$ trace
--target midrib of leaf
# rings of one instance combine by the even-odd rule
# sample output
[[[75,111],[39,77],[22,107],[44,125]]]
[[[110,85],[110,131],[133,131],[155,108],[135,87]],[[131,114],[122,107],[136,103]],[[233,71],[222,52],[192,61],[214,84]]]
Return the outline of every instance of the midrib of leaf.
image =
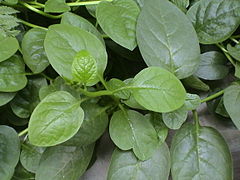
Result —
[[[196,138],[195,136],[196,140],[195,138],[196,142],[196,148],[197,162],[197,172],[194,176],[194,177],[199,174],[200,170],[200,162],[198,144],[199,146],[199,126],[198,122],[195,122],[195,128]]]

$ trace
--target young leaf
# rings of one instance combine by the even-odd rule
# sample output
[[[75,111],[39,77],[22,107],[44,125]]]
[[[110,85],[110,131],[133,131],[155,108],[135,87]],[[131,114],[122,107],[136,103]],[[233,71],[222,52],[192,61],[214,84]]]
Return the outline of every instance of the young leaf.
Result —
[[[150,179],[155,180],[168,180],[170,169],[170,155],[168,147],[165,143],[158,147],[156,151],[150,159],[145,161],[141,161],[136,158],[134,154],[130,151],[122,151],[116,148],[112,156],[111,162],[108,173],[108,177],[107,180],[130,180],[134,179],[139,180]]]
[[[18,50],[19,46],[17,39],[13,37],[4,37],[4,36],[0,34],[0,62],[4,61],[9,58],[13,55],[14,55],[17,50]]]
[[[126,110],[122,111],[122,110],[114,113],[110,122],[109,130],[110,134],[110,136],[113,141],[120,149],[124,150],[128,150],[133,149],[134,154],[141,160],[146,160],[150,158],[155,151],[158,145],[158,141],[157,134],[149,119],[145,117],[141,114],[135,111],[131,110]]]
[[[27,79],[25,75],[24,76],[25,71],[25,67],[23,62],[20,56],[14,55],[9,59],[0,63],[0,91],[5,92],[15,92],[22,89],[26,86],[27,82]]]
[[[181,107],[184,103],[185,97],[186,97],[186,93],[184,88],[180,81],[171,73],[161,68],[157,67],[150,67],[143,70],[135,76],[133,80],[132,85],[130,85],[129,89],[132,88],[133,95],[137,102],[144,107],[149,110],[157,112],[169,112],[177,109]]]
[[[167,127],[171,129],[179,129],[186,120],[187,118],[188,112],[185,107],[186,106],[182,106],[182,107],[172,112],[167,113],[163,113],[162,116],[164,122]]]
[[[80,102],[73,97],[72,95],[67,92],[63,91],[58,91],[49,95],[42,100],[34,110],[31,116],[29,123],[29,139],[31,144],[38,146],[53,146],[62,143],[66,141],[75,135],[79,129],[83,121],[84,116],[84,112],[80,106]]]
[[[47,0],[45,4],[44,12],[45,10],[45,12],[60,13],[65,12],[71,10],[71,8],[66,4],[65,0]]]
[[[113,91],[117,89],[122,87],[126,87],[127,85],[126,83],[118,79],[114,78],[110,79],[107,83],[109,90]],[[128,90],[124,91],[121,91],[114,94],[116,96],[122,99],[129,99],[130,97],[130,91]]]
[[[39,168],[37,169],[36,176],[36,180],[75,180],[79,179],[81,175],[85,172],[91,159],[93,152],[94,148],[93,144],[85,147],[73,146],[61,146],[61,145],[53,147],[48,148],[43,154],[41,159],[40,162]]]
[[[224,104],[225,107],[233,122],[238,129],[240,129],[240,110],[239,112],[240,106],[240,85],[238,84],[234,84],[236,85],[232,85],[225,90],[223,98]]]
[[[196,94],[192,94],[188,93],[187,94],[184,106],[185,106],[186,110],[190,111],[191,110],[195,110],[199,105],[200,107],[201,101],[200,97]]]
[[[137,4],[132,0],[114,0],[111,2],[101,2],[97,7],[96,15],[97,19],[98,22],[105,33],[112,39],[117,43],[126,48],[130,50],[132,50],[137,46],[136,39],[136,23],[140,10]]]
[[[137,26],[137,40],[140,50],[145,62],[149,66],[159,66],[166,69],[174,74],[180,79],[186,78],[194,73],[197,69],[199,62],[200,50],[197,36],[195,31],[192,25],[187,18],[185,14],[174,5],[166,0],[161,0],[157,1],[153,0],[146,0],[138,19]]]
[[[38,169],[40,160],[43,153],[45,149],[46,148],[41,147],[37,147],[32,145],[28,143],[23,143],[22,145],[22,149],[20,157],[20,161],[24,168],[30,172],[35,173],[37,170]]]
[[[72,80],[72,75],[71,71],[72,63],[77,52],[82,50],[86,50],[93,56],[97,63],[98,73],[101,77],[106,67],[107,61],[107,55],[106,50],[104,46],[99,39],[90,33],[86,31],[76,27],[70,25],[62,24],[51,25],[48,31],[44,43],[44,47],[48,58],[50,63],[60,76],[68,78],[66,79]]]
[[[229,68],[225,65],[226,63],[226,58],[223,54],[216,51],[211,51],[209,52],[208,52],[201,54],[201,59],[199,67],[195,74],[197,76],[200,78],[207,80],[216,80],[224,78],[228,73],[229,72]]]
[[[24,37],[22,41],[22,49],[23,57],[24,61],[29,68],[30,68],[33,73],[41,73],[49,64],[48,58],[47,57],[43,46],[45,37],[47,31],[39,28],[34,28],[30,30],[24,35]]]
[[[96,61],[92,55],[87,51],[86,50],[82,50],[78,52],[74,58],[72,65],[72,71],[73,81],[87,85],[87,86],[91,86],[95,84],[99,81],[99,78],[97,74],[97,65]]]
[[[189,18],[192,22],[198,35],[200,43],[205,44],[212,44],[222,42],[230,37],[232,34],[238,27],[240,23],[240,5],[239,0],[232,0],[228,1],[224,0],[201,0],[193,5],[189,10],[187,14]]]
[[[12,100],[16,94],[17,93],[10,93],[0,92],[0,106],[2,106],[6,104]]]
[[[18,162],[20,154],[20,142],[18,136],[18,135],[15,130],[10,127],[2,125],[0,127],[0,163],[0,174],[1,180],[10,180],[13,175],[14,171],[15,168]]]
[[[39,89],[42,87],[47,86],[47,82],[46,79],[42,78],[36,78],[32,79],[29,79],[27,86],[25,88],[18,92],[14,99],[10,103],[12,111],[19,117],[22,118],[28,118],[31,114],[40,101],[39,96]]]
[[[202,91],[209,91],[210,87],[202,81],[197,77],[193,75],[191,76],[189,76],[189,77],[182,80],[183,84],[187,87]]]
[[[240,61],[240,44],[235,45],[234,47],[230,44],[228,44],[227,47],[227,49],[230,55],[237,60]]]
[[[91,33],[97,37],[104,45],[105,43],[100,32],[87,20],[82,17],[70,12],[67,12],[63,14],[61,20],[61,24],[68,24],[73,26],[78,27],[82,29],[87,31],[87,32]]]
[[[174,135],[170,151],[171,151],[172,166],[171,171],[173,180],[179,180],[206,179],[229,180],[233,178],[233,174],[232,161],[228,146],[225,141],[223,137],[214,129],[209,127],[203,127],[196,125],[190,124],[186,124]]]

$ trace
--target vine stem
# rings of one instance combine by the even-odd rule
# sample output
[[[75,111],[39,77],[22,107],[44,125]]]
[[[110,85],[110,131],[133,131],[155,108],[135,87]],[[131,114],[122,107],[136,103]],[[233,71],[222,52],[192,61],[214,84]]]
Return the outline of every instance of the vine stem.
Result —
[[[224,90],[222,90],[208,97],[201,100],[201,104],[202,103],[213,100],[214,99],[224,94]]]
[[[232,37],[229,39],[231,40],[237,44],[239,44],[239,41]]]
[[[19,137],[27,133],[28,132],[28,128],[25,129],[18,134]]]
[[[217,43],[216,45],[221,49],[227,58],[232,64],[233,66],[237,66],[236,65],[233,59],[228,53],[230,53],[223,47],[225,46],[221,46],[223,45]]]
[[[93,1],[87,1],[77,2],[65,3],[69,6],[79,6],[92,5],[96,5],[100,3],[101,2],[108,1],[106,2],[111,2],[114,0],[97,0]]]
[[[45,30],[49,30],[47,28],[33,24],[28,22],[21,19],[19,19],[20,23],[21,23],[27,26],[34,28],[39,28]]]

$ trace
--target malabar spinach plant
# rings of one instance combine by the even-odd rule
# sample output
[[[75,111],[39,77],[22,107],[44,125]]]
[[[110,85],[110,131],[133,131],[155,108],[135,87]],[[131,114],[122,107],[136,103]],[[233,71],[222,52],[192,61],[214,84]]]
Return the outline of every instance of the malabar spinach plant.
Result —
[[[0,180],[78,180],[96,160],[96,149],[100,143],[99,138],[105,133],[109,135],[116,148],[112,155],[106,178],[110,180],[168,180],[170,176],[174,180],[232,180],[234,175],[231,154],[228,146],[221,134],[215,128],[203,126],[198,115],[198,107],[207,101],[210,112],[240,128],[240,28],[240,0],[94,0],[77,1],[53,0],[1,0],[0,11],[0,149]],[[172,130],[176,130],[174,136],[169,139]]]

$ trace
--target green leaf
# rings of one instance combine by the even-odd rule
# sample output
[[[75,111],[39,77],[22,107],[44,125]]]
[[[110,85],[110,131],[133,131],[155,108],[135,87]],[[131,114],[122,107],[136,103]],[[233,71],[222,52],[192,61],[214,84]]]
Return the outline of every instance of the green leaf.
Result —
[[[236,62],[235,65],[235,76],[239,78],[240,78],[240,62]]]
[[[15,92],[22,89],[26,86],[27,82],[27,79],[25,75],[24,76],[25,71],[25,67],[23,62],[20,56],[14,55],[9,59],[0,63],[0,91],[5,92]]]
[[[148,66],[159,66],[173,73],[180,79],[186,78],[191,75],[197,70],[200,58],[200,50],[198,41],[196,33],[192,25],[187,18],[185,14],[174,5],[166,0],[161,0],[157,1],[153,0],[147,0],[144,5],[138,19],[137,26],[137,40],[139,47],[141,53],[145,61]]]
[[[38,169],[40,160],[43,153],[45,149],[46,148],[41,147],[37,147],[32,145],[28,143],[23,143],[22,145],[22,149],[20,157],[20,161],[24,168],[30,172],[35,173],[37,170]]]
[[[189,18],[192,22],[198,35],[200,43],[205,44],[212,44],[222,42],[229,38],[238,27],[240,23],[240,4],[238,0],[232,0],[228,1],[224,0],[201,0],[193,5],[189,10],[187,14]]]
[[[91,33],[97,37],[104,45],[105,43],[100,32],[87,20],[82,17],[70,12],[67,12],[63,14],[61,20],[61,24],[68,24],[82,29],[87,31],[87,32]]]
[[[47,31],[39,28],[34,28],[30,30],[24,35],[24,37],[22,41],[22,49],[23,57],[24,61],[29,68],[30,68],[33,73],[41,73],[49,64],[49,62],[44,49],[43,44],[44,46],[44,41],[46,34]]]
[[[91,86],[96,84],[99,80],[99,78],[97,74],[97,65],[96,61],[92,55],[87,51],[86,50],[82,50],[78,52],[74,58],[72,65],[72,73],[73,79],[75,82],[82,83],[88,86]]]
[[[144,1],[146,0],[135,0],[138,4],[140,8],[142,8],[144,4]]]
[[[200,97],[196,94],[192,94],[188,93],[187,94],[184,106],[185,106],[186,110],[188,110],[188,111],[197,109],[198,105],[199,107],[201,103],[201,101]]]
[[[24,168],[19,162],[17,166],[15,169],[14,175],[13,176],[11,180],[33,180],[35,179],[34,174],[33,174],[29,172],[25,169]]]
[[[223,98],[221,98],[215,110],[215,114],[216,113],[224,117],[229,118],[230,117],[227,111],[226,110],[226,109],[223,102]]]
[[[39,89],[42,87],[47,86],[47,82],[45,78],[33,78],[28,80],[28,83],[26,87],[17,93],[17,94],[10,104],[13,112],[19,117],[22,118],[26,118],[30,117],[31,114],[40,101],[39,96]]]
[[[175,180],[181,180],[206,179],[229,180],[233,179],[232,164],[231,153],[230,155],[229,149],[224,139],[215,129],[208,127],[202,127],[196,126],[192,124],[186,124],[178,131],[173,138],[171,149],[172,169],[171,167],[172,179]]]
[[[97,104],[95,100],[90,100],[81,104],[82,109],[83,107],[84,113],[84,119],[82,124],[78,132],[70,139],[63,144],[66,145],[70,145],[68,146],[74,145],[81,146],[85,146],[95,142],[104,132],[106,129],[108,125],[108,116],[106,112],[107,107],[102,107]]]
[[[104,32],[114,41],[120,45],[130,50],[132,50],[137,46],[136,39],[136,23],[140,10],[137,4],[132,0],[125,0],[117,1],[119,0],[114,0],[111,2],[101,2],[97,7],[96,14],[97,20]]]
[[[109,168],[107,180],[144,180],[148,179],[157,180],[168,180],[170,169],[170,155],[168,147],[165,143],[158,147],[158,148],[151,158],[149,160],[143,161],[138,160],[135,156],[131,151],[122,151],[116,148],[112,156],[111,163]]]
[[[4,61],[9,58],[13,55],[15,54],[19,47],[19,45],[17,39],[13,37],[4,37],[4,36],[0,34],[0,62]]]
[[[67,84],[66,83],[59,75],[49,86],[42,86],[39,91],[39,96],[41,101],[42,100],[48,95],[54,92],[59,91],[66,91],[70,93],[70,94],[76,98],[79,98],[80,97],[80,93],[75,90],[74,88]]]
[[[172,4],[173,3],[184,12],[188,11],[187,10],[186,8],[188,7],[190,3],[189,0],[171,0]]]
[[[45,12],[60,13],[65,12],[71,10],[71,8],[66,4],[65,0],[47,0],[45,4],[44,11]]]
[[[182,107],[172,112],[167,113],[163,113],[162,116],[164,122],[167,127],[171,129],[179,129],[186,120],[187,118],[188,112],[185,107],[186,106],[182,106]]]
[[[1,4],[0,9],[0,14],[5,15],[10,15],[18,13],[20,11],[18,11],[11,7],[7,6],[2,6]]]
[[[9,4],[14,5],[18,3],[18,0],[4,0],[5,2]]]
[[[132,88],[133,95],[137,102],[144,107],[149,110],[157,112],[169,112],[177,109],[181,107],[184,103],[186,95],[185,89],[179,80],[171,73],[161,68],[157,67],[150,67],[146,68],[136,75],[134,78],[131,86],[129,86],[129,89]]]
[[[189,77],[182,80],[183,84],[187,87],[198,90],[203,91],[209,91],[210,87],[202,81],[197,77],[193,75],[191,76],[189,76]]]
[[[112,91],[113,91],[117,89],[122,87],[126,87],[127,85],[126,83],[118,79],[114,78],[110,79],[107,83],[108,89]],[[117,93],[113,94],[119,98],[124,99],[129,99],[130,97],[130,92],[129,90],[124,90],[126,91],[115,92]]]
[[[240,61],[240,44],[236,44],[234,47],[230,44],[228,44],[227,47],[227,49],[230,55],[237,60]]]
[[[230,86],[225,90],[223,98],[224,104],[225,107],[233,122],[238,129],[240,129],[240,118],[239,120],[240,114],[240,110],[239,112],[240,106],[240,86],[239,84],[235,84]]]
[[[195,74],[197,76],[200,78],[207,80],[215,80],[222,79],[228,74],[229,70],[229,68],[225,65],[226,63],[226,58],[222,53],[215,51],[212,51],[208,52],[201,54],[201,60],[200,65],[198,69]]]
[[[86,147],[72,146],[64,146],[58,145],[60,146],[51,147],[49,148],[44,152],[40,162],[39,168],[37,169],[36,176],[36,180],[75,180],[79,179],[82,174],[84,173],[87,168],[92,156],[94,148],[94,145],[90,145]]]
[[[84,113],[81,107],[79,106],[80,102],[67,92],[63,91],[58,91],[49,95],[42,100],[34,110],[31,116],[29,123],[29,139],[31,144],[38,146],[53,146],[62,143],[66,141],[75,135],[79,129],[83,121]]]
[[[120,149],[124,150],[128,150],[133,149],[134,154],[141,160],[143,160],[143,161],[148,159],[152,156],[156,149],[158,144],[158,139],[157,134],[149,119],[145,117],[141,114],[135,111],[131,110],[126,110],[122,111],[118,111],[114,113],[111,119],[109,128],[110,136],[113,141]]]
[[[18,162],[20,154],[20,142],[18,136],[18,135],[14,129],[10,127],[2,125],[0,127],[0,163],[0,174],[1,180],[10,180],[13,175],[14,171],[15,168]]]
[[[6,104],[12,100],[16,94],[17,93],[10,93],[0,92],[0,106],[2,106]]]
[[[68,78],[66,79],[72,80],[72,76],[71,69],[74,58],[78,52],[82,50],[86,50],[93,56],[97,63],[98,73],[101,77],[106,67],[107,61],[107,55],[106,50],[104,46],[98,38],[86,31],[76,27],[70,25],[62,24],[51,25],[48,31],[45,39],[44,46],[46,53],[50,63],[57,72],[59,74],[63,77]]]

